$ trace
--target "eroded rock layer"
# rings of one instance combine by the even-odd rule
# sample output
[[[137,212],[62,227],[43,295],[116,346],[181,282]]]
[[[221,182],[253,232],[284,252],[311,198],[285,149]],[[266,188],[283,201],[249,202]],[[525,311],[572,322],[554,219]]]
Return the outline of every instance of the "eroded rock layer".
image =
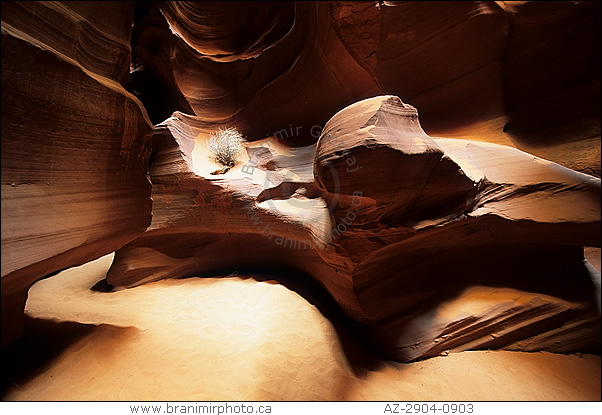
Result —
[[[142,23],[135,27],[147,32],[133,45],[178,102],[174,108],[219,124],[235,125],[253,140],[278,133],[297,146],[315,142],[314,126],[321,128],[336,111],[361,99],[381,94],[397,95],[420,110],[423,125],[428,134],[448,136],[447,132],[508,144],[583,172],[600,174],[600,2],[348,2],[234,2],[227,8],[204,2],[166,2],[159,6],[173,34]],[[547,146],[561,146],[557,151],[548,151]],[[478,126],[482,134],[471,131]]]
[[[118,2],[91,5],[83,2],[2,2],[2,9],[2,291],[2,346],[11,341],[22,331],[22,315],[29,287],[37,280],[53,272],[97,258],[119,248],[142,232],[150,222],[151,201],[147,169],[152,127],[140,102],[124,88],[128,81],[132,3]]]
[[[583,246],[600,246],[600,180],[508,147],[462,140],[432,139],[421,128],[416,110],[394,96],[380,96],[358,102],[338,112],[325,126],[317,145],[292,149],[274,137],[249,143],[237,166],[221,176],[213,174],[217,167],[205,145],[213,125],[179,113],[155,129],[151,173],[154,203],[152,224],[141,236],[118,251],[106,280],[118,289],[160,279],[273,269],[286,270],[321,283],[343,310],[394,360],[409,361],[457,350],[488,348],[527,350],[574,351],[599,347],[600,316],[596,307],[595,286],[600,276],[584,263]]]
[[[491,347],[524,350],[573,351],[599,347],[599,314],[591,286],[600,286],[599,276],[583,259],[583,246],[600,246],[600,180],[575,170],[600,176],[600,2],[229,2],[227,8],[218,2],[155,2],[151,3],[11,2],[2,5],[2,345],[18,335],[27,289],[36,279],[120,248],[107,279],[120,289],[162,278],[249,271],[290,273],[322,285],[348,315],[394,359],[408,361],[457,350]],[[211,131],[236,125],[251,142],[236,167],[220,176],[205,143]],[[151,162],[153,221],[147,173],[151,126],[147,112],[156,128]],[[478,142],[435,137],[470,137]],[[420,108],[425,134],[414,107]]]
[[[247,2],[236,3],[233,10],[202,3],[161,2],[161,9],[177,38],[171,44],[171,68],[175,82],[196,116],[203,120],[221,124],[235,124],[246,135],[254,139],[267,137],[288,126],[294,129],[283,137],[300,144],[317,139],[311,135],[313,125],[322,126],[335,111],[359,99],[377,95],[380,91],[374,79],[347,52],[331,24],[330,11],[331,4],[324,2],[269,3],[261,6]],[[256,29],[249,39],[259,39],[251,49],[254,58],[249,58],[245,45],[240,45],[239,59],[233,59],[233,45],[240,43],[240,24],[246,20],[253,20],[265,24]],[[229,13],[242,15],[240,22],[227,18]],[[207,18],[208,7],[221,10]],[[273,20],[269,21],[265,18],[273,15]]]
[[[292,29],[295,22],[295,6],[293,2],[250,1],[228,2],[227,7],[217,2],[168,2],[162,3],[162,11],[170,25],[172,32],[176,34],[187,44],[200,54],[215,61],[228,62],[233,60],[254,58],[278,42]]]

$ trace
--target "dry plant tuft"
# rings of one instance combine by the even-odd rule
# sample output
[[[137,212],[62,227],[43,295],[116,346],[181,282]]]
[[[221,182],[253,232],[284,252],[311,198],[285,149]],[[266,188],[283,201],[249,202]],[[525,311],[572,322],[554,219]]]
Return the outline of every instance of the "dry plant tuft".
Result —
[[[225,166],[221,169],[211,174],[223,174],[236,164],[238,155],[243,149],[243,143],[246,141],[240,132],[235,128],[231,127],[226,129],[219,129],[209,137],[208,146],[209,151],[213,154],[216,162]]]

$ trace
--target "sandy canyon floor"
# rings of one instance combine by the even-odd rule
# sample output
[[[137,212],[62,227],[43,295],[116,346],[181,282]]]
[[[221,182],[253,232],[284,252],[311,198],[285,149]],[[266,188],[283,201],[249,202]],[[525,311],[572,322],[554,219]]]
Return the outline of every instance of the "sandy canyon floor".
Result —
[[[67,270],[35,284],[31,289],[26,309],[26,335],[2,353],[3,382],[2,401],[166,400],[170,401],[295,400],[414,400],[597,401],[601,399],[601,358],[595,355],[477,351],[459,353],[410,364],[399,364],[379,359],[331,319],[327,319],[310,300],[272,280],[234,276],[226,278],[195,278],[161,281],[118,292],[106,292],[102,282],[112,259],[112,254],[85,265]]]

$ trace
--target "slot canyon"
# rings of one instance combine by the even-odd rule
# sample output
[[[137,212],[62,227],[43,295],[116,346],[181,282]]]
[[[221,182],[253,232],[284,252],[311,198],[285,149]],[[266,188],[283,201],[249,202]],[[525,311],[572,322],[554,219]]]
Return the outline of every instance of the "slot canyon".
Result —
[[[450,1],[82,2],[2,1],[1,244],[2,401],[417,401],[601,401],[600,2]]]

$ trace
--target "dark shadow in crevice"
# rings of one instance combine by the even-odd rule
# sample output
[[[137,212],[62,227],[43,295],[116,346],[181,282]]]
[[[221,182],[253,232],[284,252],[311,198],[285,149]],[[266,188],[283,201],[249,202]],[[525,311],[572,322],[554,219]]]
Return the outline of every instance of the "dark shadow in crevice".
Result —
[[[520,7],[520,12],[512,17],[501,62],[504,113],[508,115],[508,122],[503,129],[517,146],[546,147],[557,144],[567,143],[600,137],[600,99],[600,2],[583,2],[578,5],[560,2],[543,2],[538,4],[528,3]]]
[[[109,293],[113,292],[114,287],[110,284],[107,282],[106,278],[103,278],[90,288],[91,291],[105,293]]]
[[[130,69],[129,90],[142,102],[152,124],[155,125],[170,117],[173,112],[178,111],[188,114],[195,114],[187,100],[182,94],[174,78],[171,59],[171,50],[175,37],[170,30],[169,26],[160,9],[158,2],[136,2],[133,12],[133,22],[131,42],[132,58]]]

